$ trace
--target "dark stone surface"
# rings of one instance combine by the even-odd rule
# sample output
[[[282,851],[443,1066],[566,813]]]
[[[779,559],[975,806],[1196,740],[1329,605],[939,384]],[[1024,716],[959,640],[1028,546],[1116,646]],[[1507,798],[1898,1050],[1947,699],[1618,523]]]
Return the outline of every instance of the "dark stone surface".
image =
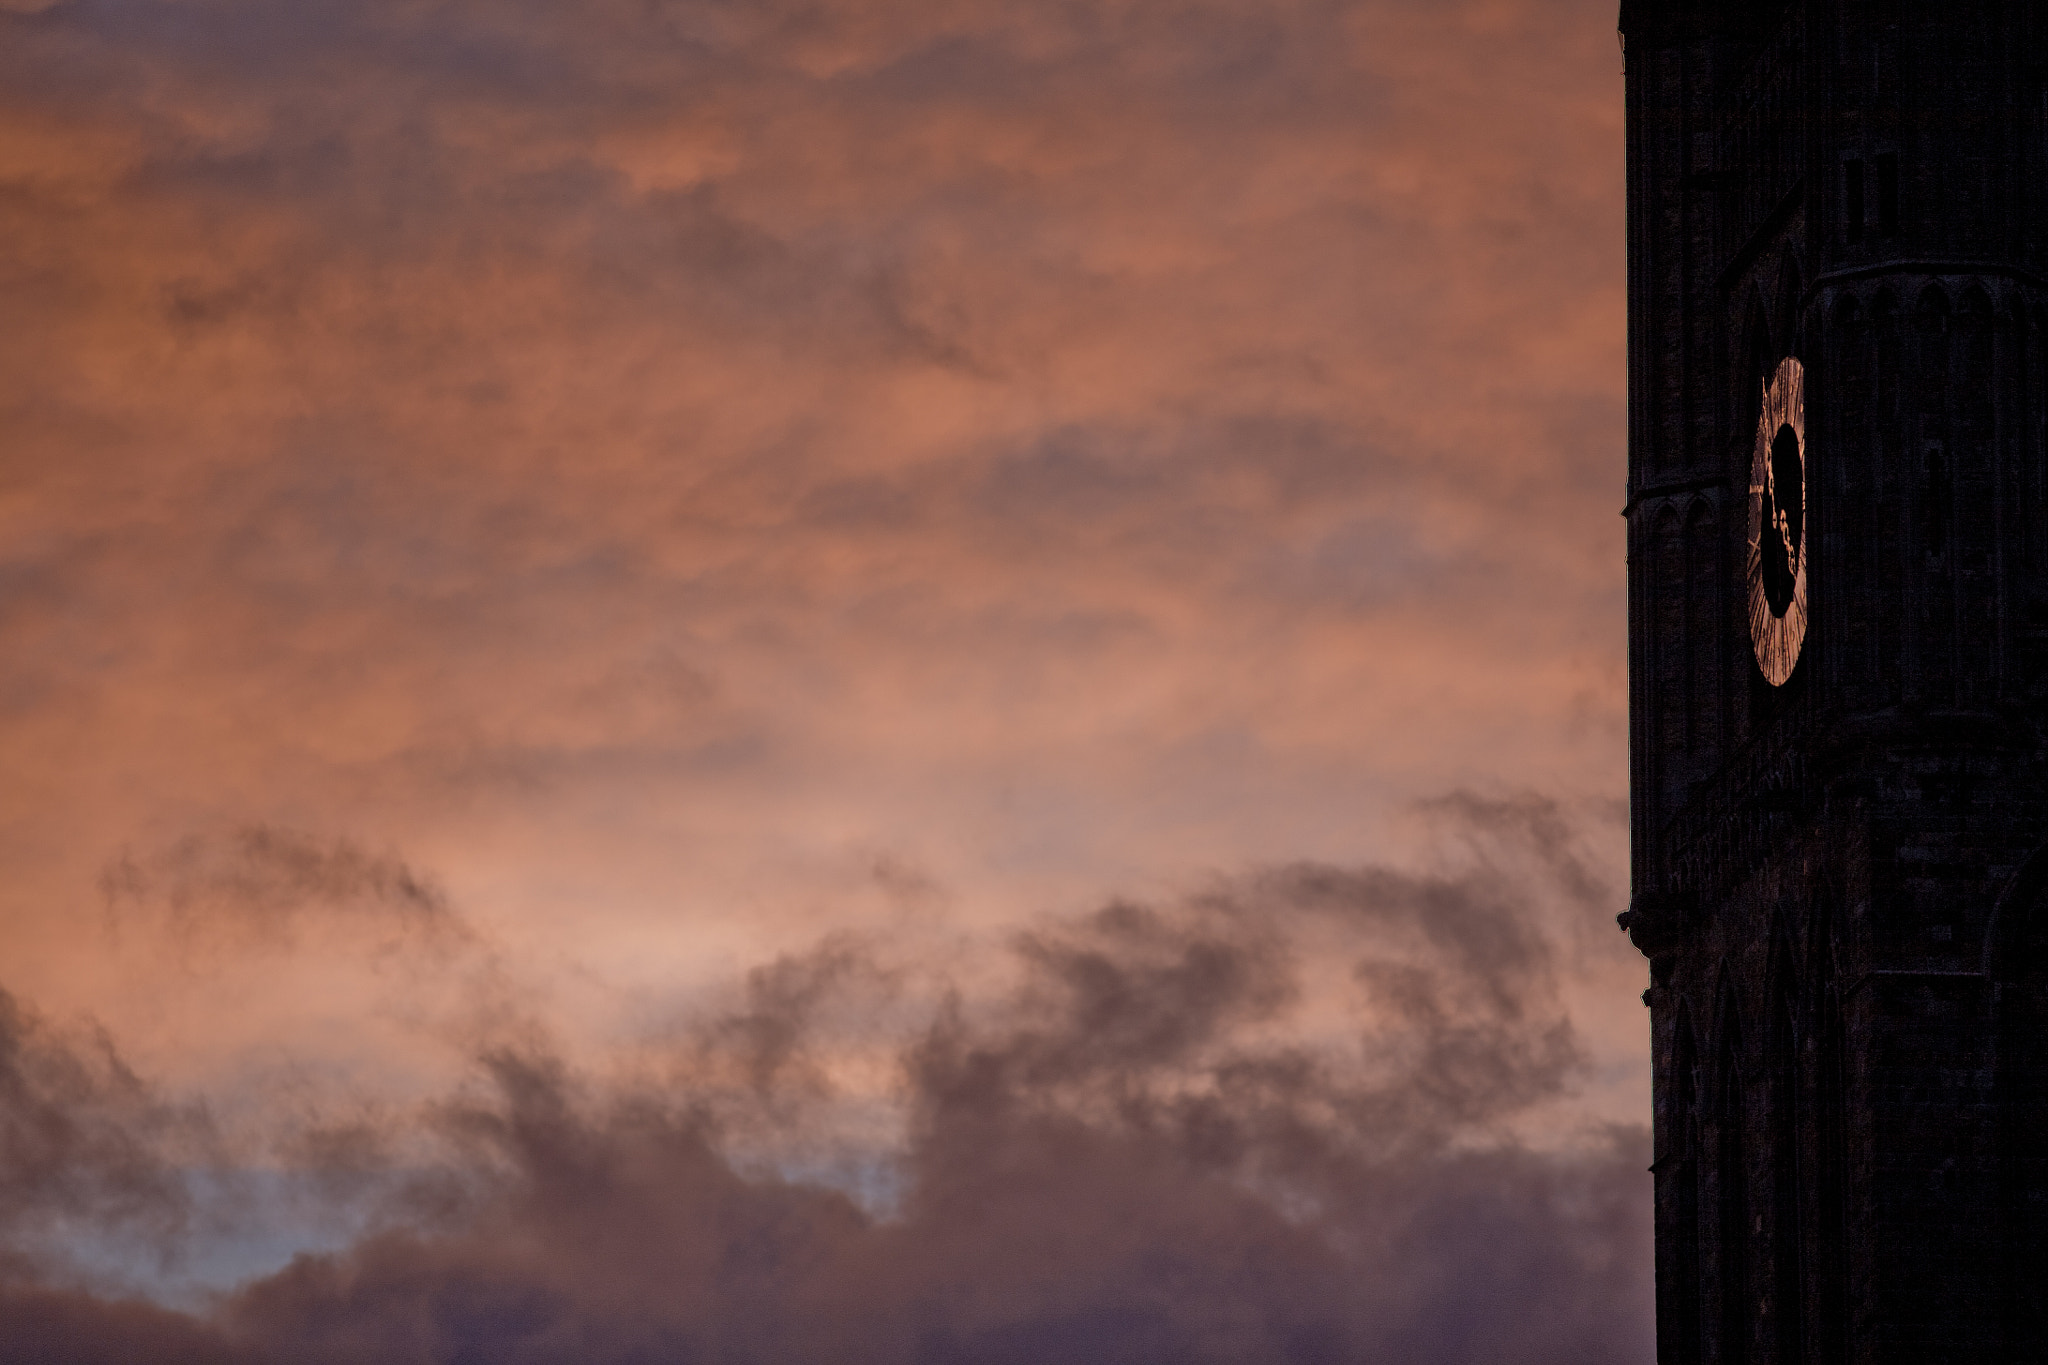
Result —
[[[1621,13],[1627,48],[1630,354],[1629,492],[1633,900],[1623,925],[1650,960],[1655,1096],[1659,1359],[1667,1364],[2048,1361],[2048,647],[2048,4],[2023,0],[1628,0]],[[1760,674],[1748,634],[1747,497],[1764,378],[1789,354],[1806,367],[1808,629],[1797,667],[1782,688]]]

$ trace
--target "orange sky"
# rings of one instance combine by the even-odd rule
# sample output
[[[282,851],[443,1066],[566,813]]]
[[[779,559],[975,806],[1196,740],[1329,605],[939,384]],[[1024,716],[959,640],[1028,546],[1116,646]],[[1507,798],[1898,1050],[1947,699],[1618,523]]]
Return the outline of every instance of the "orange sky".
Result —
[[[1035,4],[890,0],[303,0],[0,0],[0,831],[0,981],[54,1040],[97,1027],[154,1093],[205,1105],[241,1162],[277,1164],[279,1127],[393,1113],[478,1085],[479,1040],[517,1034],[605,1084],[719,1084],[702,1048],[682,1081],[664,1041],[745,1013],[747,972],[830,943],[859,944],[870,985],[820,1026],[816,1075],[839,1116],[819,1131],[740,1125],[733,1154],[884,1149],[901,1135],[899,1046],[946,996],[1029,1007],[1030,941],[1118,899],[1185,907],[1302,864],[1518,886],[1558,953],[1554,993],[1582,1057],[1542,1102],[1486,1122],[1542,1149],[1588,1143],[1586,1123],[1647,1118],[1639,963],[1611,924],[1625,885],[1624,303],[1620,59],[1610,0],[1101,0]],[[1303,1039],[1373,1034],[1374,1005],[1307,970],[1284,1026]]]

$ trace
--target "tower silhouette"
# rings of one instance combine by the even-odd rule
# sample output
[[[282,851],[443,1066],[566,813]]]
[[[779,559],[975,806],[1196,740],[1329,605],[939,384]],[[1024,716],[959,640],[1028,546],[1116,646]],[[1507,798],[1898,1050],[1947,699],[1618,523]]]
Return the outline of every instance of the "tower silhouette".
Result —
[[[1622,9],[1627,91],[1630,441],[1628,497],[1633,898],[1623,924],[1650,961],[1654,1075],[1658,1352],[1665,1365],[2048,1361],[2048,527],[2048,5],[2038,0],[1627,0]]]

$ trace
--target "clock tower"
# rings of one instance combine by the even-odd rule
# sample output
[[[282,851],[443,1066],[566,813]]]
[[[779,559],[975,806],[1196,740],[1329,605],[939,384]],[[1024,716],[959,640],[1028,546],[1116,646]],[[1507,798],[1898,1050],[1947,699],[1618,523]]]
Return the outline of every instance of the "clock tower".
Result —
[[[1905,1365],[2048,1360],[2048,7],[2037,0],[1626,0],[1630,422],[1628,496],[1633,897],[1623,924],[1651,964],[1658,1346],[1662,1365]]]

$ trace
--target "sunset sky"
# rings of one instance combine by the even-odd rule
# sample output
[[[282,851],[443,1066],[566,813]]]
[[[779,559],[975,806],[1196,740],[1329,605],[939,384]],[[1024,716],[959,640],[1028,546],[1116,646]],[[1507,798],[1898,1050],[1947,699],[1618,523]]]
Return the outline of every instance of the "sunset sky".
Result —
[[[1650,1352],[1645,971],[1612,922],[1626,895],[1622,59],[1609,0],[0,0],[0,1220],[0,1361],[1092,1361],[1629,1361]]]

